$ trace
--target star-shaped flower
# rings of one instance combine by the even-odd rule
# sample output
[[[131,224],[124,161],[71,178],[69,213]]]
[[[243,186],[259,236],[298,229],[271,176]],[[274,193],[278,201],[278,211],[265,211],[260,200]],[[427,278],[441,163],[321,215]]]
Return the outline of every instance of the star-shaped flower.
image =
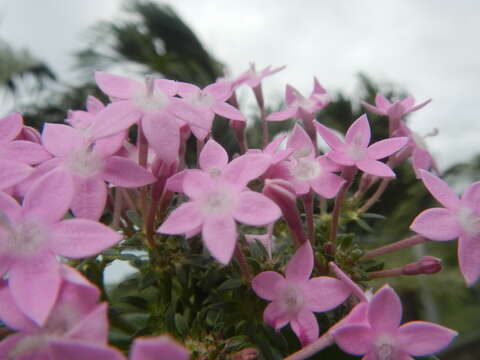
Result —
[[[390,101],[381,94],[380,93],[376,95],[375,102],[375,106],[369,104],[363,101],[362,102],[365,108],[379,115],[383,115],[395,118],[400,118],[410,113],[418,110],[422,108],[432,101],[429,99],[419,104],[415,105],[415,99],[412,97],[407,97],[401,100]]]
[[[406,145],[408,141],[408,137],[395,137],[382,140],[370,145],[371,132],[368,120],[366,115],[362,115],[348,129],[343,142],[333,131],[317,122],[315,122],[316,129],[327,143],[333,149],[326,154],[331,159],[340,165],[349,166],[356,166],[361,170],[372,175],[383,177],[396,177],[391,168],[378,160],[386,157],[396,152]]]
[[[314,79],[314,89],[308,98],[306,98],[296,89],[290,85],[286,85],[285,98],[287,109],[273,113],[267,116],[266,120],[271,121],[280,121],[292,118],[303,119],[306,115],[311,117],[319,110],[326,106],[330,102],[330,98],[323,87],[319,83],[316,77]]]
[[[17,306],[30,318],[38,324],[43,324],[55,303],[61,282],[60,266],[56,256],[64,256],[72,258],[81,258],[95,255],[121,240],[121,236],[103,224],[84,219],[62,219],[69,208],[74,194],[74,186],[70,178],[60,171],[53,170],[36,181],[25,195],[21,206],[10,196],[0,192],[0,276],[8,273],[10,290]]]
[[[413,360],[410,356],[423,356],[432,354],[440,351],[448,345],[458,333],[445,327],[433,323],[421,321],[408,322],[400,326],[402,315],[402,306],[399,298],[392,288],[386,285],[374,294],[368,305],[367,321],[363,323],[348,323],[335,328],[331,331],[338,346],[347,353],[359,356],[364,355],[363,360]]]
[[[205,245],[217,260],[225,264],[230,261],[235,247],[237,235],[235,221],[255,226],[265,225],[273,222],[279,218],[281,214],[280,210],[276,204],[262,194],[249,190],[246,186],[249,182],[263,174],[269,165],[269,160],[267,156],[260,154],[247,154],[239,157],[228,163],[228,155],[220,145],[212,140],[208,141],[200,155],[200,165],[203,170],[187,170],[177,180],[175,186],[192,200],[183,204],[173,211],[157,231],[162,233],[173,234],[189,234],[202,232],[202,238]]]
[[[252,280],[252,288],[258,296],[271,302],[264,311],[264,321],[276,329],[277,331],[289,323],[304,347],[319,337],[319,328],[314,312],[325,312],[335,308],[345,301],[350,294],[349,288],[339,280],[329,277],[320,277],[310,278],[314,264],[313,252],[310,244],[307,240],[296,252],[287,265],[284,278],[280,273],[272,271],[262,272]]]
[[[445,182],[434,175],[424,170],[420,170],[421,177],[423,182],[434,198],[444,206],[443,208],[433,208],[425,210],[416,217],[410,227],[414,231],[424,236],[429,239],[437,241],[447,241],[459,238],[458,249],[458,260],[461,271],[466,281],[469,286],[476,282],[480,276],[480,182],[476,182],[467,187],[460,200]]]

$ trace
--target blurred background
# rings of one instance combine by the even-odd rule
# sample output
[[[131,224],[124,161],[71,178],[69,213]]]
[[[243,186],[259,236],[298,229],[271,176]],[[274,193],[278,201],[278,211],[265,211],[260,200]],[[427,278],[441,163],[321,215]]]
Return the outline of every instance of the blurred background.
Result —
[[[139,78],[148,73],[157,73],[169,78],[206,85],[220,76],[236,76],[247,70],[252,61],[258,67],[287,65],[286,69],[264,81],[267,105],[271,111],[281,108],[286,83],[291,84],[306,95],[310,94],[315,75],[334,99],[319,116],[319,120],[342,131],[361,113],[360,100],[372,103],[377,91],[391,97],[412,95],[420,102],[432,97],[433,102],[408,119],[410,127],[422,136],[439,129],[439,135],[426,140],[448,182],[461,193],[466,184],[480,179],[480,122],[478,118],[480,59],[480,2],[473,0],[452,1],[442,0],[356,0],[341,2],[334,0],[293,2],[288,0],[238,1],[233,2],[184,0],[174,1],[127,1],[109,0],[55,1],[1,0],[0,5],[0,109],[3,116],[12,111],[21,111],[30,124],[40,126],[42,121],[61,122],[69,109],[83,109],[87,94],[100,96],[93,82],[93,71],[104,70]],[[457,267],[456,242],[433,244],[386,259],[389,268],[425,254],[444,258],[445,270],[440,276],[393,279],[392,284],[402,290],[407,319],[421,319],[435,321],[462,332],[454,346],[438,358],[460,360],[477,359],[480,348],[480,286],[466,289]],[[386,216],[386,220],[369,223],[361,239],[367,243],[391,242],[409,235],[408,226],[420,210],[436,205],[408,168],[399,170],[398,178],[381,201],[372,210]],[[251,124],[250,139],[254,144],[258,139],[255,134],[257,114],[250,91],[241,90],[240,100]],[[369,114],[377,138],[386,137],[386,119]],[[223,122],[215,127],[226,146],[233,146]],[[288,129],[288,123],[273,130]]]

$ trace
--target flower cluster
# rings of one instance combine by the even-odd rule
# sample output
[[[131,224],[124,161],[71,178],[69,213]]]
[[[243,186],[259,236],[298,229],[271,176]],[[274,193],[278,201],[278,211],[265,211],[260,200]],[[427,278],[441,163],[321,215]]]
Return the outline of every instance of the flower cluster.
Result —
[[[201,341],[209,338],[208,326],[219,319],[208,318],[197,339],[188,331],[179,313],[172,315],[178,327],[183,327],[176,335],[183,345],[163,333],[168,307],[178,303],[180,296],[173,289],[164,314],[161,306],[142,331],[132,334],[122,352],[108,345],[108,317],[115,317],[102,281],[92,275],[93,264],[107,264],[126,254],[121,252],[137,238],[142,240],[137,247],[146,256],[153,279],[149,284],[163,291],[165,283],[194,288],[193,280],[185,280],[180,269],[193,261],[190,253],[216,265],[216,276],[222,276],[224,268],[234,267],[232,259],[238,264],[240,283],[250,298],[255,296],[270,302],[263,311],[263,321],[278,332],[288,324],[303,347],[288,359],[304,359],[334,343],[349,354],[363,355],[365,360],[405,360],[443,350],[456,335],[456,331],[421,320],[401,325],[402,308],[399,297],[387,284],[372,295],[361,288],[355,269],[362,268],[364,261],[426,241],[449,241],[459,238],[459,268],[469,286],[480,278],[480,189],[478,182],[468,186],[460,200],[444,181],[428,171],[437,168],[422,139],[407,127],[404,116],[421,108],[430,101],[415,105],[411,97],[391,102],[378,93],[375,106],[364,103],[367,110],[389,118],[389,137],[372,142],[370,124],[366,114],[352,122],[344,137],[315,119],[331,99],[315,77],[313,91],[307,99],[290,85],[286,86],[286,109],[268,114],[262,92],[262,81],[283,68],[270,68],[258,72],[253,67],[236,79],[222,79],[201,89],[192,84],[147,76],[144,84],[118,75],[97,71],[94,79],[109,100],[108,105],[93,97],[87,98],[86,110],[70,111],[65,124],[45,124],[41,132],[23,125],[22,117],[15,113],[0,119],[0,320],[14,332],[0,342],[0,359],[125,359],[128,352],[131,360],[149,359],[182,360],[218,350],[223,355],[229,354],[228,346],[213,349]],[[417,235],[353,257],[352,250],[339,241],[346,218],[345,207],[360,217],[378,200],[389,183],[396,177],[394,170],[410,158],[415,173],[428,190],[444,207],[425,210],[414,219],[411,228]],[[245,135],[247,116],[231,101],[238,86],[251,86],[259,106],[264,140],[263,148],[249,148]],[[440,260],[426,255],[423,259],[392,269],[367,273],[369,279],[400,275],[434,274],[441,270]],[[228,119],[238,141],[239,153],[229,154],[218,139],[212,138],[212,126],[215,116]],[[219,289],[202,287],[202,293],[191,293],[181,301],[205,304],[206,312],[218,307]],[[341,307],[346,315],[327,330],[321,327],[317,315]],[[297,119],[291,131],[270,139],[269,122]],[[263,248],[267,253],[262,262],[256,261],[253,249]],[[316,144],[320,136],[330,148],[322,154]],[[236,349],[244,355],[255,358],[257,350],[245,348]],[[196,157],[190,156],[192,138],[196,139]],[[220,287],[232,291],[235,278]],[[263,309],[265,304],[255,297],[252,301]],[[282,246],[275,243],[277,237],[285,237]],[[350,188],[359,185],[353,196]]]

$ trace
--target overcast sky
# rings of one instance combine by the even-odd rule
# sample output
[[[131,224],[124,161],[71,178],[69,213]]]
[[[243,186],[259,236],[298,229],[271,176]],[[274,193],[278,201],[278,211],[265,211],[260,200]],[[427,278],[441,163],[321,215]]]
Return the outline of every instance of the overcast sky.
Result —
[[[435,127],[441,131],[438,137],[428,139],[428,143],[437,157],[442,168],[480,151],[478,109],[480,98],[478,87],[480,71],[480,2],[473,0],[454,1],[446,0],[329,0],[315,1],[267,0],[218,1],[178,0],[169,2],[195,31],[208,49],[236,75],[245,70],[252,60],[260,67],[270,64],[275,66],[287,64],[287,69],[265,81],[266,90],[274,104],[283,93],[285,84],[290,83],[306,94],[311,91],[312,77],[316,75],[328,91],[343,90],[355,96],[356,73],[363,71],[377,81],[391,81],[405,88],[420,101],[431,97],[434,101],[412,117],[411,126],[421,134],[429,133]],[[101,19],[116,19],[120,14],[120,0],[41,0],[0,0],[0,36],[18,47],[27,47],[38,57],[46,60],[59,75],[67,78],[71,60],[70,54],[82,43],[82,35],[88,27]]]

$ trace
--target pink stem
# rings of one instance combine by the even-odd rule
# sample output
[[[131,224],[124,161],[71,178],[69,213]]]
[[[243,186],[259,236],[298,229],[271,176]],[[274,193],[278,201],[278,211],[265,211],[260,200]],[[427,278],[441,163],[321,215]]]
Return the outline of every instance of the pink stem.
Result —
[[[312,343],[284,359],[285,360],[302,360],[306,359],[310,357],[329,346],[333,345],[334,341],[333,336],[328,332],[319,338]]]
[[[304,195],[303,198],[303,202],[306,215],[307,227],[307,232],[311,245],[315,243],[314,217],[313,200],[313,194],[311,189],[310,192]]]
[[[416,245],[427,241],[429,240],[419,234],[414,236],[410,237],[388,245],[372,250],[368,252],[360,258],[360,261],[364,261],[370,259],[389,253],[398,251],[398,250]]]

